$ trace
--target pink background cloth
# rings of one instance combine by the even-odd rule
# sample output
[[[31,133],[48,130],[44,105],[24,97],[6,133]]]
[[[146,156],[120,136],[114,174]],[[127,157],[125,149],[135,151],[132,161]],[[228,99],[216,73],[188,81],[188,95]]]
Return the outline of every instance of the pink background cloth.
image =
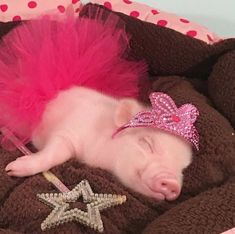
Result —
[[[203,26],[171,13],[165,12],[159,9],[155,9],[147,5],[130,1],[132,0],[91,0],[91,2],[106,6],[108,8],[118,12],[122,12],[133,17],[139,18],[141,20],[153,23],[161,26],[170,28],[187,35],[204,41],[209,44],[212,44],[222,39],[221,38]],[[15,1],[9,0],[1,0],[0,5],[0,21],[4,22],[18,20],[25,20],[34,18],[42,14],[51,13],[65,14],[67,8],[72,5],[75,12],[77,13],[80,11],[81,5],[80,0],[48,0],[50,1],[42,0],[19,0]]]
[[[33,0],[1,0],[0,3],[0,22],[14,21],[21,20],[25,20],[29,19],[34,18],[42,14],[51,13],[57,13],[61,14],[65,13],[66,9],[70,6],[72,5],[75,12],[79,12],[79,9],[82,3],[78,0],[37,0],[31,1]]]
[[[106,6],[108,8],[118,12],[121,12],[127,15],[130,15],[144,21],[150,22],[161,26],[170,28],[187,35],[204,41],[209,44],[212,44],[222,39],[214,33],[209,30],[205,27],[201,25],[171,13],[165,12],[159,9],[155,9],[147,5],[135,2],[128,0],[91,0],[91,2]]]

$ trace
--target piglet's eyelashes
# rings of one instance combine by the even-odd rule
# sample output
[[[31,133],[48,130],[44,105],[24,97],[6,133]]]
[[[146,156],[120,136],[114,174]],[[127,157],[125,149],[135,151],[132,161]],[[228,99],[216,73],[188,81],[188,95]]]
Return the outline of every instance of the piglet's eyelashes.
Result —
[[[141,137],[139,140],[140,145],[145,149],[149,151],[150,153],[154,153],[155,150],[154,149],[152,139],[148,137]]]

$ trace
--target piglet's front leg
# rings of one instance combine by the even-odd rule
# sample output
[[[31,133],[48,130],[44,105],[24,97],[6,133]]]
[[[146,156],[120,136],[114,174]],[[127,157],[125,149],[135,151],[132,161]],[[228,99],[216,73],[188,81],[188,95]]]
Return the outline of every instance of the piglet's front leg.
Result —
[[[73,157],[74,151],[72,143],[66,138],[62,136],[55,136],[50,139],[42,150],[38,152],[31,155],[28,155],[17,158],[16,160],[8,164],[5,169],[8,175],[21,177],[34,175],[41,172],[46,171],[57,165],[61,164]]]

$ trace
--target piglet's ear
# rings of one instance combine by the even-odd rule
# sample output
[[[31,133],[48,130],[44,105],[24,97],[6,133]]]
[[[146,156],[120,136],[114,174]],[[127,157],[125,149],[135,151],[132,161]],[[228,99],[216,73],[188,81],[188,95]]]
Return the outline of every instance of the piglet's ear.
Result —
[[[117,108],[114,115],[114,121],[116,126],[119,127],[120,127],[128,122],[139,112],[145,108],[137,101],[133,99],[124,98],[119,101]]]

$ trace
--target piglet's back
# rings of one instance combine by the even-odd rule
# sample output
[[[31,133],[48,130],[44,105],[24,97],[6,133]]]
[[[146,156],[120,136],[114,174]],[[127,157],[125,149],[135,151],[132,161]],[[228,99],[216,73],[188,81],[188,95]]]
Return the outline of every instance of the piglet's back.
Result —
[[[88,139],[93,136],[97,129],[97,126],[101,126],[105,118],[105,123],[109,126],[108,122],[112,122],[113,116],[113,110],[115,109],[118,102],[117,100],[92,89],[79,86],[74,86],[66,90],[60,91],[56,98],[48,102],[42,115],[41,121],[35,129],[32,135],[32,140],[34,144],[38,149],[42,149],[52,137],[58,135],[71,140],[75,146],[80,142],[89,141]]]

